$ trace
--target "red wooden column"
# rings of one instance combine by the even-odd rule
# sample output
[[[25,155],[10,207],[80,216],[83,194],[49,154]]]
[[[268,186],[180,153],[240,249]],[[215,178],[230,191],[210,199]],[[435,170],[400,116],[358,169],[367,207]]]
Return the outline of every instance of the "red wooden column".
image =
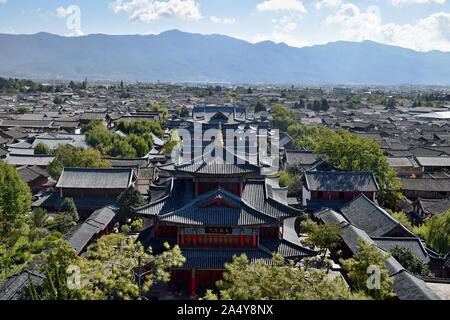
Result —
[[[200,193],[199,184],[199,183],[197,180],[195,183],[195,191],[196,197],[198,197]]]
[[[196,276],[195,269],[192,269],[191,278],[191,296],[195,296],[196,294]]]

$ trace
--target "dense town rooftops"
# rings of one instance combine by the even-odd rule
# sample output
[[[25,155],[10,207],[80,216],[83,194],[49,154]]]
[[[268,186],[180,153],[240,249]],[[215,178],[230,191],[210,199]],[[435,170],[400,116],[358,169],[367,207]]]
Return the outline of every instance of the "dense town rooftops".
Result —
[[[127,169],[114,168],[102,169],[79,168],[64,168],[62,173],[56,186],[58,188],[88,189],[125,189],[131,186],[133,181],[133,169]]]

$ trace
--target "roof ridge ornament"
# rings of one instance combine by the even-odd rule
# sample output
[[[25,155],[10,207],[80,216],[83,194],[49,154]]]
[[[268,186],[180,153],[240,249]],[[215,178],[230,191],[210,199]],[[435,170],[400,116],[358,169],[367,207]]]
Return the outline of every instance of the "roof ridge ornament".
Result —
[[[225,148],[224,147],[224,142],[222,132],[222,127],[220,122],[219,125],[218,132],[216,142],[216,147],[220,148],[221,149]]]

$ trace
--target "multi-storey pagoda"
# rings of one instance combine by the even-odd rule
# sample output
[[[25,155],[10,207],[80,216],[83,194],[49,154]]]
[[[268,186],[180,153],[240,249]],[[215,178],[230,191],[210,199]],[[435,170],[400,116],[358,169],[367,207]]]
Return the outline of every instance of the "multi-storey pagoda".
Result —
[[[287,259],[297,261],[307,256],[314,256],[315,252],[300,245],[298,237],[294,229],[295,219],[303,213],[287,205],[287,189],[279,187],[278,178],[269,177],[264,174],[265,165],[260,161],[250,161],[240,157],[224,145],[221,130],[218,130],[215,152],[209,157],[203,156],[187,161],[182,161],[164,165],[159,168],[162,172],[166,172],[168,179],[161,179],[160,184],[152,188],[151,204],[135,210],[148,221],[150,226],[140,237],[144,245],[150,246],[157,252],[163,249],[163,243],[178,244],[187,260],[181,269],[173,271],[171,285],[172,290],[193,295],[203,293],[205,289],[215,288],[215,282],[221,278],[225,263],[232,262],[233,256],[245,254],[251,262],[260,259],[270,263],[273,253],[278,253]]]

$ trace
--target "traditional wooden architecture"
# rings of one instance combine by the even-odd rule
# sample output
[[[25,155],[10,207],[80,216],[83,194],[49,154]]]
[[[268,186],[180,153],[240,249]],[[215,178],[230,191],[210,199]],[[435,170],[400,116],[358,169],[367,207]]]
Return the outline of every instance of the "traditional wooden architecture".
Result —
[[[287,190],[280,188],[276,179],[267,178],[262,174],[264,166],[260,163],[252,164],[248,161],[237,156],[225,148],[217,148],[221,151],[209,159],[202,157],[185,163],[164,165],[158,169],[170,173],[171,178],[166,179],[166,183],[153,188],[152,202],[148,205],[135,210],[147,220],[150,227],[141,234],[140,239],[145,245],[151,246],[155,252],[163,249],[163,243],[178,244],[187,260],[183,268],[173,271],[170,289],[190,294],[202,293],[207,289],[215,287],[215,282],[220,279],[224,270],[224,264],[232,261],[234,255],[246,254],[250,261],[261,259],[270,264],[273,252],[278,253],[287,259],[298,260],[306,256],[314,256],[315,252],[301,246],[294,228],[295,219],[303,213],[287,205]]]
[[[311,208],[332,207],[339,207],[363,194],[372,200],[375,200],[376,194],[380,189],[372,172],[352,172],[330,171],[306,171],[303,188],[303,206]]]
[[[136,179],[136,176],[132,168],[64,168],[56,186],[56,191],[45,195],[33,202],[32,207],[41,207],[50,211],[58,211],[65,198],[73,198],[81,219],[85,219],[96,210],[108,206],[113,206],[117,204],[117,197],[128,188],[133,185]]]

